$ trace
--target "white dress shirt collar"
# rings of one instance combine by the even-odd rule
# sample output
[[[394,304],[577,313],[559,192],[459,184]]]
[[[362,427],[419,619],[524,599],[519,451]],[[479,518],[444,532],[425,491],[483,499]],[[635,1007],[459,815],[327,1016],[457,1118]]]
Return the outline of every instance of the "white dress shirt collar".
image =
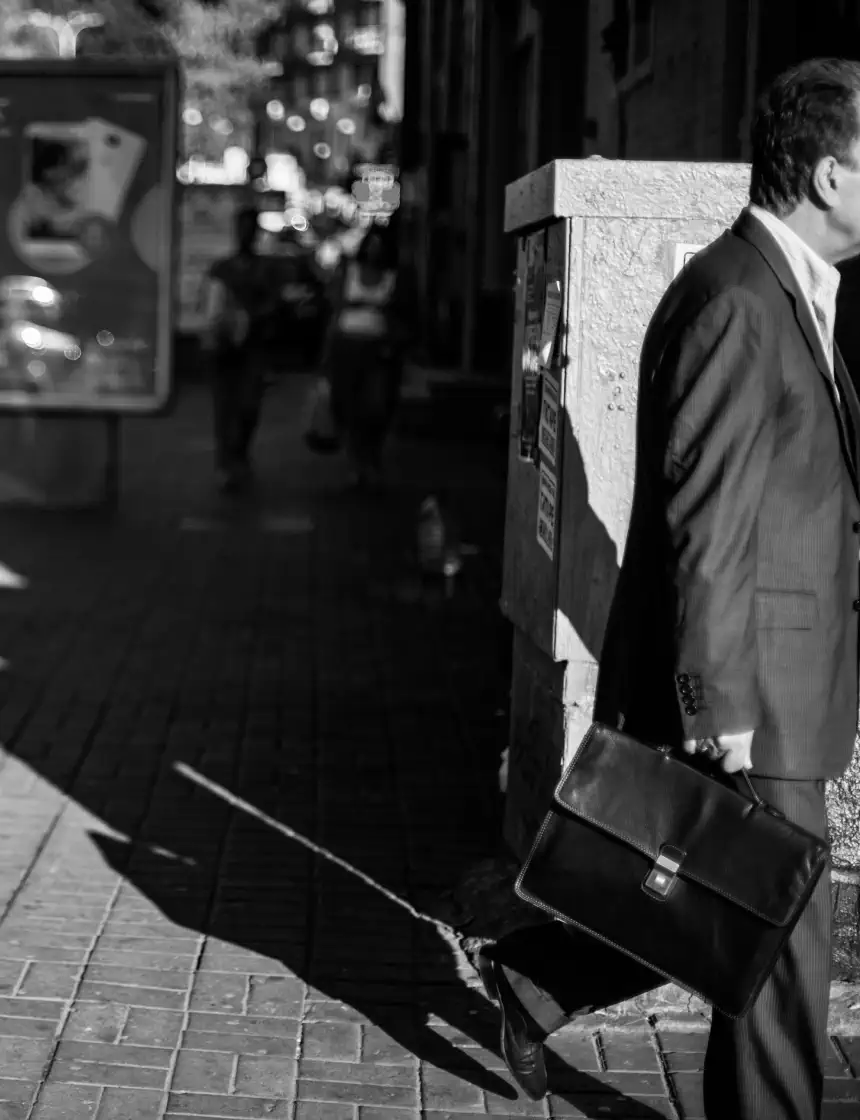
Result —
[[[811,311],[832,370],[834,357],[834,337],[837,297],[841,276],[836,268],[825,261],[796,233],[785,222],[761,207],[751,204],[748,208],[750,214],[764,226],[780,247],[798,284],[800,291]]]

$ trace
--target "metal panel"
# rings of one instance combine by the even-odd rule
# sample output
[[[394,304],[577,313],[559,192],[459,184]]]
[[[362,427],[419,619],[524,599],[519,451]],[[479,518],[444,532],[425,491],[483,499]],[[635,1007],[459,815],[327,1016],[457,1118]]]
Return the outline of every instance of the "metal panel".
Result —
[[[531,425],[534,442],[538,436],[539,406],[536,415],[529,416],[529,406],[524,400],[524,386],[535,359],[543,316],[547,283],[556,280],[561,282],[563,297],[566,289],[567,255],[565,222],[556,222],[521,239],[518,263],[512,391],[512,401],[502,609],[505,616],[527,635],[541,652],[553,654],[559,545],[552,547],[552,557],[538,540],[539,506],[546,493],[540,477],[555,479],[564,449],[553,464],[535,448],[532,459],[525,456],[522,435]],[[554,378],[563,382],[564,353],[563,348],[553,370]],[[563,308],[558,332],[562,340],[566,335],[566,312]],[[556,488],[556,509],[561,498]]]

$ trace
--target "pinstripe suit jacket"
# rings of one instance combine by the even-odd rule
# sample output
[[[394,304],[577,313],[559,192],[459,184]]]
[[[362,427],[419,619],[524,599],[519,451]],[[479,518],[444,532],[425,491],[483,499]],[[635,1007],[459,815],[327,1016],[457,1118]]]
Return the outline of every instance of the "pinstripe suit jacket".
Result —
[[[850,761],[857,723],[860,514],[857,475],[860,405],[838,354],[836,362],[837,398],[816,327],[781,250],[762,224],[745,211],[734,227],[695,258],[666,293],[649,326],[641,356],[635,487],[629,535],[604,640],[594,717],[647,739],[674,744],[718,733],[752,729],[754,774],[812,780],[839,775]]]

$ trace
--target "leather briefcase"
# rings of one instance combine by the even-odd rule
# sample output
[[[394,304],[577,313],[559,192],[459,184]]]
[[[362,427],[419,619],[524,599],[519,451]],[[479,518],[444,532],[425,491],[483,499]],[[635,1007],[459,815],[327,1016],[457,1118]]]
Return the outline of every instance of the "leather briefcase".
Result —
[[[746,794],[673,755],[668,748],[651,747],[605,725],[592,725],[555,790],[554,801],[515,885],[520,898],[597,938],[698,995],[732,1018],[748,1012],[817,884],[830,856],[828,843],[792,823],[758,797],[745,772],[738,776]]]

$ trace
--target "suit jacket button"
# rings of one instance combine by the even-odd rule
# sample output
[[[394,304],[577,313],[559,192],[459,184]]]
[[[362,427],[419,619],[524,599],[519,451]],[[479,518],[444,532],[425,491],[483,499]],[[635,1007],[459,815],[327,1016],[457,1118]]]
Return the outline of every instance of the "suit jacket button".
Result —
[[[677,676],[677,681],[681,684],[687,684],[690,682],[690,678],[689,674],[682,673]]]
[[[852,605],[855,612],[860,612],[860,599],[855,599]]]
[[[856,533],[860,533],[860,521],[855,521],[852,525],[852,530]]]
[[[685,708],[686,714],[690,716],[697,714],[697,709],[695,706],[687,704]]]

